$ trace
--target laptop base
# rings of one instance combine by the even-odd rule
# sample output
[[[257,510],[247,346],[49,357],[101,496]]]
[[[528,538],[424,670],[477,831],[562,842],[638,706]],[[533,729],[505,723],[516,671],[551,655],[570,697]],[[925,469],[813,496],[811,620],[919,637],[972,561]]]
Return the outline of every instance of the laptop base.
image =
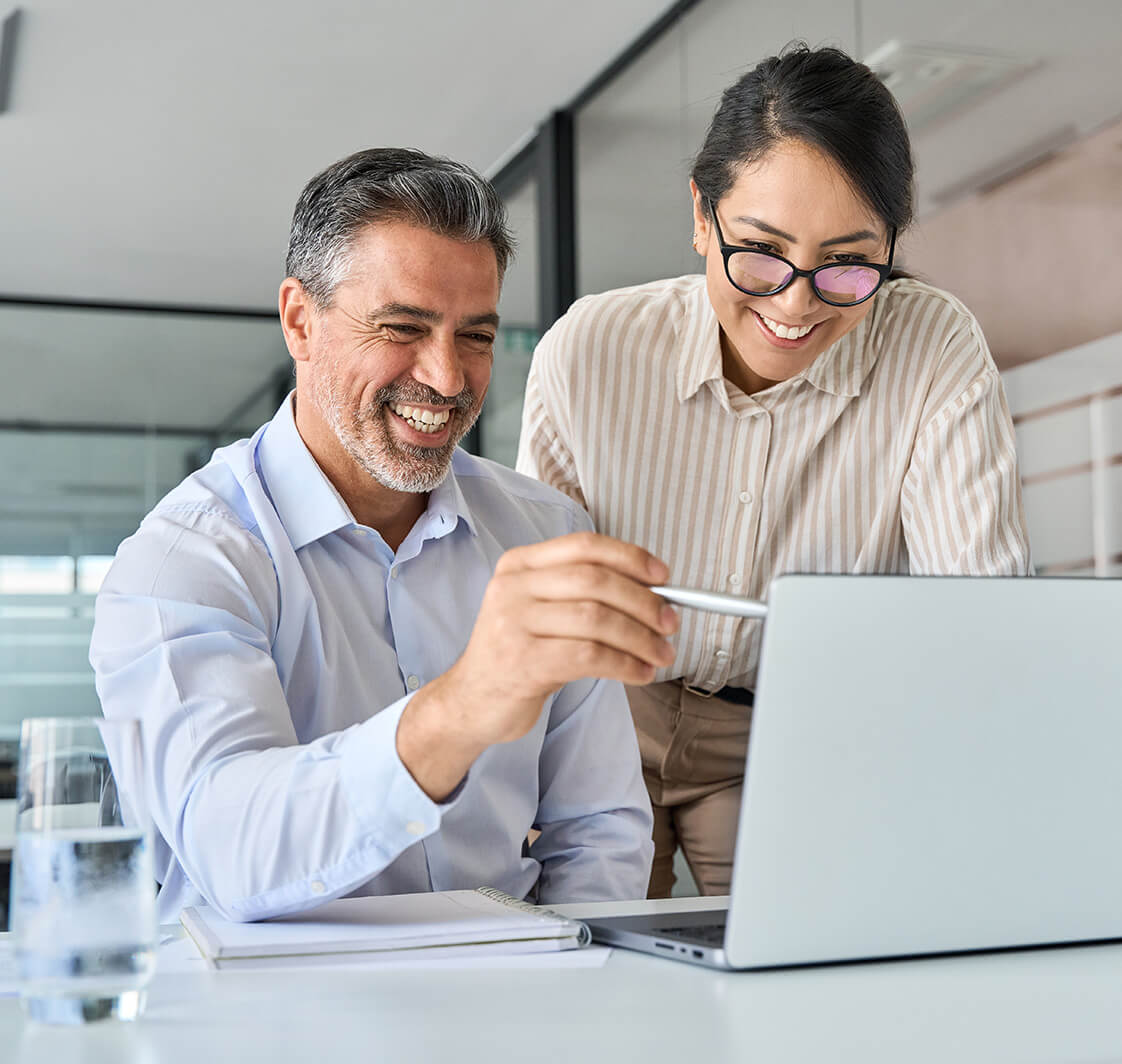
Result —
[[[585,920],[595,942],[647,953],[705,967],[731,970],[723,945],[723,931],[727,916],[727,909],[693,910],[631,916],[608,917]],[[714,945],[714,932],[719,932],[720,945]],[[700,933],[704,927],[707,933]]]

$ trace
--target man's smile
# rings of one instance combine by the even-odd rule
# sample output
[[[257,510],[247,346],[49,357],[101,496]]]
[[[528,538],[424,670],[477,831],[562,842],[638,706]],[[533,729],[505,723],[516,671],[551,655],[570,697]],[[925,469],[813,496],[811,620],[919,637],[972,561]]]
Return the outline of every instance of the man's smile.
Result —
[[[391,402],[388,407],[411,428],[426,434],[438,433],[445,427],[451,416],[451,410],[442,410],[436,411],[401,403]]]

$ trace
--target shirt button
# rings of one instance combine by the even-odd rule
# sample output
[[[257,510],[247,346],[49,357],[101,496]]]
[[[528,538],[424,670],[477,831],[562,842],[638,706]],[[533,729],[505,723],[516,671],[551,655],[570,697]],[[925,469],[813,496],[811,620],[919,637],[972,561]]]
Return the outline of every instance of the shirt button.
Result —
[[[393,566],[390,571],[390,575],[392,579],[397,579],[398,575],[398,566]]]
[[[424,823],[420,821],[413,820],[408,822],[406,825],[406,831],[410,834],[418,837],[424,834],[426,829]]]
[[[744,504],[749,504],[752,500],[752,494],[747,491],[742,491],[739,495],[739,501]]]
[[[727,650],[720,649],[716,651],[715,656],[717,659],[722,661],[728,658],[729,654]]]
[[[322,881],[317,880],[310,882],[310,888],[313,893],[318,894],[322,894],[326,892],[326,886]]]
[[[409,690],[417,690],[420,685],[420,679],[415,675],[410,675],[407,679],[407,686]]]
[[[729,576],[728,581],[730,585],[734,587],[738,587],[741,582],[741,578],[739,574],[734,573]]]

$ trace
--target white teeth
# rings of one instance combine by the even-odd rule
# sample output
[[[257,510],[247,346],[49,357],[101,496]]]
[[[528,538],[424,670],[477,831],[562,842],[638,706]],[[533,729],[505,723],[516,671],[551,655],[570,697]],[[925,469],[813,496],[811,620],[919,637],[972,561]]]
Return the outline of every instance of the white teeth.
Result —
[[[777,337],[787,339],[799,339],[806,335],[813,329],[814,325],[810,325],[801,327],[789,326],[783,324],[775,321],[761,314],[760,317],[764,322],[768,329],[774,333]]]
[[[413,428],[426,433],[433,433],[442,429],[450,419],[451,411],[435,411],[419,408],[415,408],[405,404],[391,403],[390,408],[399,416],[406,420]]]

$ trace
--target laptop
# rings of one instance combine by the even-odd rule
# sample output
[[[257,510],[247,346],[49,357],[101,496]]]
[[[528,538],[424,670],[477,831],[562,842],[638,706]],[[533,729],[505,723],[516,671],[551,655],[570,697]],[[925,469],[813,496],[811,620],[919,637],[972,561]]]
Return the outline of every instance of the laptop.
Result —
[[[713,967],[755,969],[1122,939],[1122,579],[789,575],[773,582],[764,631],[752,729],[727,912],[674,912],[587,920],[595,941]]]

